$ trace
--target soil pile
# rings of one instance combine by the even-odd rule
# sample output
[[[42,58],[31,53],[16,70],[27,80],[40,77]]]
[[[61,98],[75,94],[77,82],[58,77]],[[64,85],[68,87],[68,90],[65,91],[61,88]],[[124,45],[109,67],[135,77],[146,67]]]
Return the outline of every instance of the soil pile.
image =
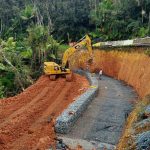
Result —
[[[50,81],[48,76],[44,76],[40,77],[40,79],[33,85],[28,88],[22,93],[14,97],[9,98],[0,100],[0,150],[6,149],[4,150],[11,149],[45,149],[50,147],[50,145],[55,145],[55,139],[54,125],[56,117],[72,102],[76,99],[75,98],[85,91],[89,87],[88,82],[85,78],[75,74],[73,82],[66,82],[64,78],[60,78],[55,81]]]

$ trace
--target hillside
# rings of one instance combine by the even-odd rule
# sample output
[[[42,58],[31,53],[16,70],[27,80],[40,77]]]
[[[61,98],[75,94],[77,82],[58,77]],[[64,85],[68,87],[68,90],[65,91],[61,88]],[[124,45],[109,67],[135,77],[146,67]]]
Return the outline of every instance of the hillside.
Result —
[[[55,146],[55,142],[54,138],[56,137],[54,130],[55,119],[61,114],[63,110],[67,108],[67,106],[71,103],[82,93],[89,87],[88,83],[85,78],[75,74],[73,82],[67,82],[62,78],[55,81],[50,81],[49,76],[41,76],[37,82],[33,85],[28,88],[22,93],[13,97],[6,99],[1,99],[0,102],[0,150],[21,149],[45,149],[51,146]]]

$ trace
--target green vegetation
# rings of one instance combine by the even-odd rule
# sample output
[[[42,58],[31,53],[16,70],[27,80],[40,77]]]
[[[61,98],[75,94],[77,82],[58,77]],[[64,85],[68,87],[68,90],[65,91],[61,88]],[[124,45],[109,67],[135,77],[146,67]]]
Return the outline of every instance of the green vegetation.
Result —
[[[30,26],[34,24],[47,26],[48,34],[55,36],[53,37],[59,41],[64,40],[65,42],[72,41],[76,41],[85,34],[90,33],[94,37],[102,37],[103,40],[112,39],[110,40],[119,39],[125,39],[135,37],[142,37],[150,35],[150,0],[83,0],[85,1],[77,0],[64,0],[66,1],[58,0],[45,0],[44,2],[39,0],[25,0],[27,1],[19,0],[12,0],[6,1],[0,0],[1,5],[0,8],[0,25],[1,29],[0,34],[2,38],[10,37],[10,36],[21,39],[27,34],[26,27]]]
[[[0,96],[1,98],[5,96],[10,96],[14,95],[19,92],[22,91],[31,84],[32,84],[35,79],[43,72],[42,69],[43,64],[44,60],[52,60],[52,59],[57,57],[57,52],[59,48],[59,43],[55,40],[54,40],[52,36],[49,32],[48,26],[44,26],[46,25],[40,23],[40,22],[37,18],[36,9],[32,6],[27,6],[18,14],[18,18],[12,21],[12,26],[8,26],[7,28],[7,32],[3,31],[1,36],[0,45]]]
[[[146,107],[147,109],[150,105],[150,95],[148,95],[143,98],[144,99],[140,99],[133,110],[130,114],[128,118],[127,119],[126,126],[123,134],[117,147],[117,149],[129,149],[127,150],[139,149],[136,147],[142,147],[144,142],[148,140],[145,137],[143,142],[141,139],[141,143],[139,142],[138,144],[137,140],[138,136],[143,133],[147,133],[145,132],[150,131],[150,120],[146,113]],[[146,143],[145,146],[146,147],[147,147]],[[138,148],[141,149],[143,148]]]
[[[79,40],[83,36],[88,33],[90,34],[92,38],[99,38],[102,40],[115,40],[132,38],[137,37],[144,37],[150,34],[150,0],[83,0],[85,1],[77,0],[47,0],[43,1],[37,0],[7,0],[9,1],[0,0],[0,71],[0,97],[5,97],[14,95],[23,90],[31,84],[42,74],[43,61],[60,61],[63,52],[68,48],[67,44],[70,42]]]
[[[146,55],[150,57],[150,49],[148,47],[144,52]]]
[[[101,1],[95,10],[91,11],[91,20],[94,25],[95,25],[96,29],[96,31],[91,33],[93,36],[102,37],[102,39],[107,40],[112,40],[125,39],[139,37],[144,37],[150,35],[150,1],[148,0],[101,0]]]

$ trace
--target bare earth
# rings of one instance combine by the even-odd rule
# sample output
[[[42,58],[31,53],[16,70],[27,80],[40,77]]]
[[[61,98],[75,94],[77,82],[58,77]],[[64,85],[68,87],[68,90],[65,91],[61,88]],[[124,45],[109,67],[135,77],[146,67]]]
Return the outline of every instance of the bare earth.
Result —
[[[89,87],[88,82],[85,78],[78,75],[75,75],[73,82],[66,82],[64,78],[60,78],[55,81],[50,81],[49,77],[45,76],[40,77],[40,79],[33,85],[17,96],[6,99],[0,100],[0,150],[15,150],[42,149],[46,149],[50,147],[50,145],[55,145],[55,139],[54,125],[56,117],[72,102],[76,99],[75,98],[85,91]]]

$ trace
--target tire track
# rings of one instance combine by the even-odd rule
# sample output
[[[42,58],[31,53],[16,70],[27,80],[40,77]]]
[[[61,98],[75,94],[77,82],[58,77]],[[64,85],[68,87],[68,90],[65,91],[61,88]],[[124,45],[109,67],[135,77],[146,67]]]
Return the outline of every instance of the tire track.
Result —
[[[0,127],[0,150],[21,150],[38,148],[44,149],[50,145],[50,142],[53,146],[55,143],[54,139],[55,135],[53,126],[54,124],[54,120],[73,100],[76,97],[82,93],[78,91],[86,85],[88,88],[88,82],[82,77],[76,74],[74,81],[70,82],[66,82],[62,77],[55,81],[51,82],[47,77],[43,77],[37,81],[37,85],[27,89],[24,94],[20,94],[11,99],[8,103],[5,99],[2,103],[0,112],[4,112],[4,116],[5,117],[1,118]],[[9,108],[8,110],[4,110],[4,108]],[[35,89],[35,94],[34,91],[34,87]]]
[[[34,134],[36,135],[36,131],[39,131],[44,132],[42,127],[43,125],[48,126],[49,126],[48,116],[49,118],[49,116],[53,117],[51,118],[52,120],[50,121],[53,121],[54,114],[55,116],[58,110],[59,112],[59,108],[61,104],[62,106],[62,102],[66,100],[65,98],[67,94],[71,88],[71,83],[67,83],[64,88],[66,90],[62,90],[62,85],[60,88],[57,92],[56,95],[55,100],[56,98],[56,100],[49,104],[48,108],[44,110],[40,118],[36,121],[30,126],[29,131],[30,131]],[[25,146],[27,146],[29,142],[33,140],[33,137],[30,136],[30,134],[25,134],[25,135],[15,141],[12,145],[12,147],[15,147],[19,144],[17,143],[22,143],[23,146],[24,144],[24,148],[28,148]],[[34,143],[34,147],[36,147],[36,145],[38,144]],[[50,115],[53,114],[52,116]],[[46,130],[45,132],[47,132]]]
[[[65,98],[67,94],[71,88],[71,83],[67,83],[68,85],[67,84],[65,90],[61,91],[60,91],[59,95],[57,95],[55,102],[51,103],[47,109],[43,112],[42,117],[38,119],[35,123],[35,124],[32,125],[31,130],[37,126],[35,125],[39,123],[37,122],[44,122],[42,121],[49,119],[46,117],[49,117],[52,113],[56,115],[57,112],[60,112],[58,111],[61,106],[63,102],[63,101],[67,100]],[[58,113],[57,115],[59,115]]]
[[[22,93],[17,96],[9,98],[7,99],[9,100],[5,101],[2,100],[0,104],[0,122],[3,122],[7,116],[8,117],[11,114],[16,111],[22,107],[24,107],[25,104],[31,101],[31,97],[32,98],[38,95],[40,90],[42,91],[42,89],[46,87],[50,81],[48,77],[45,77],[44,79],[43,75],[35,84],[28,88]],[[36,89],[37,86],[38,88],[38,90],[34,90]],[[42,83],[40,82],[42,79]],[[23,98],[26,97],[26,99]],[[21,104],[20,102],[21,100]]]
[[[37,104],[34,103],[38,101],[30,101],[32,102],[32,106],[31,103],[24,107],[19,110],[20,114],[18,113],[15,119],[15,117],[13,118],[17,121],[15,122],[12,118],[11,122],[10,124],[6,124],[3,128],[1,128],[3,132],[7,132],[8,135],[8,132],[10,137],[11,135],[14,140],[17,138],[18,138],[24,134],[24,132],[27,132],[30,125],[31,124],[41,115],[41,112],[46,108],[41,106],[47,106],[45,105],[46,101],[45,100],[49,101],[48,100],[47,97],[46,97],[51,90],[51,87],[47,87],[41,92],[44,94],[40,95],[40,96],[38,100],[39,103],[35,103]],[[56,85],[54,89],[52,93],[49,94],[50,99],[57,90],[59,91],[60,87],[58,85],[57,87],[57,83],[53,83],[52,85]],[[7,131],[7,128],[9,128],[9,131]],[[14,122],[12,125],[12,119],[13,121]],[[7,141],[7,145],[9,142],[10,141]],[[20,128],[22,129],[18,130],[16,130]],[[26,108],[26,109],[23,108],[27,107]],[[10,125],[11,123],[11,127]],[[44,95],[46,96],[43,96]],[[23,111],[24,110],[26,111]]]
[[[20,114],[25,113],[25,111],[27,111],[30,107],[34,106],[35,103],[39,100],[48,92],[49,88],[47,87],[45,87],[42,92],[37,95],[33,100],[29,102],[26,106],[22,107],[7,117],[5,121],[0,124],[0,128],[1,128],[5,125],[9,123],[14,121],[15,124],[15,120],[17,119],[17,116],[18,118]]]
[[[64,81],[55,81],[57,82],[52,82],[52,84],[45,88],[47,89],[45,93],[43,89],[42,93],[43,93],[41,97],[36,102],[40,102],[35,104],[35,100],[33,104],[33,100],[32,103],[33,105],[26,104],[29,105],[26,110],[24,113],[24,111],[19,115],[16,118],[17,121],[13,126],[9,127],[9,137],[10,135],[13,139],[13,141],[7,141],[7,145],[11,145],[11,143],[15,142],[15,139],[18,139],[26,134],[28,135],[28,131],[29,133],[31,130],[29,132],[29,127],[34,123],[35,120],[39,118],[42,113],[53,101],[49,101],[52,99],[56,99],[62,89],[65,88],[66,82]],[[7,125],[1,130],[6,131],[9,125]],[[22,129],[19,129],[20,128]],[[18,129],[20,130],[17,130]],[[8,135],[8,132],[7,133]]]

